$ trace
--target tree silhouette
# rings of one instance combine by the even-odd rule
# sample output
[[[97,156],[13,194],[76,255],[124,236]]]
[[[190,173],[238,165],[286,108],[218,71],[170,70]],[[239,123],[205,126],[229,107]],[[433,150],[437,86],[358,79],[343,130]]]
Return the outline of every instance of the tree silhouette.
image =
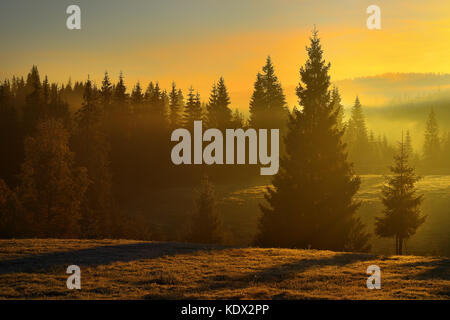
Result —
[[[35,137],[28,137],[25,142],[25,160],[22,166],[21,179],[19,190],[20,199],[26,211],[26,220],[29,224],[31,235],[41,237],[55,237],[59,238],[79,236],[79,222],[81,215],[81,205],[89,182],[86,169],[74,166],[74,155],[69,149],[69,134],[60,121],[54,119],[42,120],[38,125]]]
[[[441,148],[439,136],[439,127],[437,122],[435,113],[433,108],[431,108],[426,125],[425,138],[423,149],[424,162],[427,167],[432,168],[440,165],[440,154]]]
[[[337,128],[341,131],[345,129],[344,120],[344,108],[341,102],[341,97],[338,89],[335,85],[332,90],[331,103],[333,107],[333,111],[337,114],[336,118]]]
[[[208,176],[203,176],[200,187],[198,191],[198,197],[195,204],[195,210],[191,222],[191,228],[188,237],[188,241],[199,243],[221,243],[223,237],[221,223],[217,213],[213,186],[209,181]]]
[[[40,81],[39,71],[36,66],[33,66],[30,73],[28,75],[26,83],[26,89],[28,93],[26,97],[26,102],[23,109],[23,120],[25,131],[25,135],[30,135],[34,133],[38,122],[44,115],[44,106],[42,94],[42,85]]]
[[[188,128],[189,130],[193,131],[193,129],[194,121],[198,120],[202,120],[202,109],[200,101],[200,97],[198,93],[194,95],[194,89],[190,86],[185,108],[184,111],[183,123],[185,128]]]
[[[181,117],[181,113],[182,109],[184,106],[183,98],[181,90],[177,90],[176,88],[175,81],[174,83],[173,81],[171,90],[169,94],[169,107],[170,111],[169,118],[169,125],[171,130],[173,130],[182,126]]]
[[[102,86],[100,92],[101,99],[101,103],[104,109],[108,109],[110,107],[112,99],[113,93],[113,87],[109,77],[108,72],[105,72],[103,81],[102,82]]]
[[[230,108],[229,109],[230,100],[227,89],[224,80],[221,76],[218,83],[213,85],[210,96],[209,101],[207,105],[207,121],[208,126],[212,128],[216,128],[223,131],[230,127],[232,119],[232,112]]]
[[[262,70],[262,73],[257,73],[257,79],[254,85],[254,89],[249,108],[250,114],[250,118],[249,123],[250,127],[258,129],[261,128],[273,128],[280,129],[282,133],[286,127],[288,116],[288,111],[283,90],[275,72],[270,56],[267,56],[266,63]]]
[[[133,89],[130,97],[131,103],[133,107],[139,109],[142,105],[144,101],[144,96],[142,92],[142,89],[139,82],[138,82]]]
[[[90,80],[88,80],[85,86],[84,99],[82,106],[75,114],[75,127],[73,137],[76,164],[81,167],[86,167],[90,182],[86,195],[82,202],[81,235],[88,238],[100,238],[111,237],[112,227],[112,219],[111,214],[113,210],[112,199],[112,179],[110,168],[109,152],[110,148],[106,135],[104,127],[103,114],[100,104],[99,94],[94,89]]]
[[[394,157],[395,163],[391,168],[392,176],[387,177],[386,183],[382,189],[382,201],[384,206],[383,217],[376,217],[375,233],[381,237],[395,237],[395,253],[400,256],[403,252],[403,247],[404,241],[416,233],[416,229],[424,223],[426,217],[421,215],[420,206],[423,200],[423,195],[417,195],[415,184],[420,178],[415,173],[414,168],[409,165],[407,147],[403,139],[399,145],[399,154]]]
[[[302,110],[295,109],[290,119],[285,141],[287,154],[281,159],[279,173],[273,178],[273,187],[269,187],[265,197],[269,205],[260,206],[263,214],[260,223],[260,229],[256,241],[257,245],[338,250],[367,250],[367,236],[361,230],[361,223],[355,214],[359,204],[354,197],[360,185],[360,178],[354,176],[351,166],[346,159],[345,147],[341,140],[343,132],[337,129],[337,113],[333,108],[330,97],[330,79],[328,72],[331,64],[326,64],[322,57],[322,50],[316,29],[311,38],[311,43],[307,50],[309,59],[300,70],[301,82],[296,90]],[[355,243],[354,239],[359,239],[360,243]]]
[[[351,113],[351,117],[348,122],[346,128],[344,139],[347,143],[348,149],[349,160],[355,163],[356,169],[361,169],[362,166],[368,167],[366,165],[372,161],[372,155],[370,147],[368,133],[366,123],[361,104],[358,97],[356,97],[355,102],[352,108]]]

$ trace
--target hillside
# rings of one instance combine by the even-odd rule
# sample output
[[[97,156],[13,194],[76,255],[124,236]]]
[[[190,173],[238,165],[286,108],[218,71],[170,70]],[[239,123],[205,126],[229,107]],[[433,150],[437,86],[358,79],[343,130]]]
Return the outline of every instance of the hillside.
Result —
[[[124,240],[0,240],[0,298],[5,299],[228,299],[450,299],[450,258],[408,256],[389,256],[309,250],[234,248],[176,243],[128,241]],[[382,290],[367,290],[366,285],[366,268],[374,264],[381,268]],[[73,263],[81,268],[81,290],[67,290],[66,285],[66,268]]]

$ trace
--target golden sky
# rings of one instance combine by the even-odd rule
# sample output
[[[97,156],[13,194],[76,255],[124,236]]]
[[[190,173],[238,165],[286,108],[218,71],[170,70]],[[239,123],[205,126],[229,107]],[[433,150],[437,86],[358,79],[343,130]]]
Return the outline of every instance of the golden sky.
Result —
[[[306,60],[305,46],[315,23],[323,44],[326,59],[332,63],[331,73],[333,81],[357,77],[375,75],[391,72],[450,73],[450,0],[416,1],[377,1],[353,0],[331,1],[287,0],[234,1],[201,0],[133,1],[79,1],[82,13],[82,30],[70,31],[65,28],[65,9],[70,2],[44,0],[38,4],[29,1],[19,0],[8,4],[0,3],[0,28],[5,31],[0,37],[1,42],[7,44],[0,52],[0,78],[26,74],[33,64],[37,64],[42,74],[47,74],[51,81],[66,82],[69,76],[74,80],[85,80],[88,76],[99,84],[106,69],[114,79],[122,70],[129,88],[138,80],[145,87],[150,80],[158,81],[162,87],[169,88],[172,81],[185,90],[191,85],[198,89],[205,100],[214,81],[223,75],[230,92],[233,106],[246,109],[256,75],[264,63],[267,55],[271,55],[279,78],[284,88],[290,106],[296,105],[295,88],[299,80],[298,69]],[[366,7],[375,3],[381,7],[381,30],[367,30],[366,25]],[[343,94],[346,100],[359,92],[348,86]]]

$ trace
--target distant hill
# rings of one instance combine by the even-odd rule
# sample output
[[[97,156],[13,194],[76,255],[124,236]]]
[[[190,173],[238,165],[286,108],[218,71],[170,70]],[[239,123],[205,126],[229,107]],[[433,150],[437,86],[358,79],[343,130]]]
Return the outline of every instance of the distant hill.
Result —
[[[310,250],[237,248],[182,243],[144,242],[121,240],[72,240],[32,239],[28,240],[0,240],[0,299],[7,299],[450,299],[450,262],[449,258],[407,256],[385,256],[370,254]],[[66,285],[66,267],[75,264],[81,268],[81,290],[67,290]],[[367,290],[366,283],[368,276],[365,271],[370,264],[380,266],[382,278],[380,290]]]
[[[431,108],[434,108],[442,134],[450,131],[450,74],[416,73],[390,73],[381,75],[341,80],[335,82],[341,93],[348,118],[350,109],[357,94],[363,106],[367,118],[369,130],[374,131],[375,135],[386,135],[391,142],[401,139],[401,133],[409,130],[412,137],[413,147],[420,152],[423,144],[426,120]]]
[[[344,103],[345,104],[350,104],[354,101],[356,94],[366,106],[385,106],[394,103],[406,103],[415,99],[425,97],[431,94],[449,93],[450,88],[450,74],[420,73],[388,73],[380,75],[339,80],[334,83],[339,87]]]

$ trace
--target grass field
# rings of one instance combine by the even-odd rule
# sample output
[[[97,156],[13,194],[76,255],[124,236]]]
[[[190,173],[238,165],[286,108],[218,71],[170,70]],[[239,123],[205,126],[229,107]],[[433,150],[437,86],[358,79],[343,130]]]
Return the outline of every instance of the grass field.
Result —
[[[415,235],[405,243],[406,253],[417,255],[441,255],[450,256],[450,175],[427,175],[417,183],[418,192],[424,194],[424,201],[422,207],[423,214],[428,216],[425,223],[420,227]],[[264,203],[265,185],[258,185],[240,188],[219,190],[219,210],[225,223],[235,244],[246,244],[251,242],[257,230],[258,220],[260,213],[258,203]],[[378,238],[373,233],[374,229],[375,217],[381,215],[383,208],[380,198],[380,190],[385,178],[380,175],[363,175],[361,187],[357,195],[362,204],[357,213],[366,225],[368,231],[372,236],[370,241],[372,246],[372,252],[379,254],[394,254],[394,240]]]
[[[427,215],[427,219],[414,236],[405,242],[405,253],[416,255],[450,256],[450,175],[427,175],[417,183],[418,192],[425,194],[422,208],[423,214]],[[216,185],[217,208],[223,222],[226,236],[227,244],[237,246],[251,245],[258,229],[258,220],[261,214],[259,204],[264,202],[264,194],[267,187],[263,182],[259,182],[223,185]],[[162,240],[176,240],[182,242],[187,231],[188,224],[193,206],[195,196],[193,188],[179,188],[154,191],[149,191],[144,199],[131,199],[132,206],[126,208],[127,212],[140,212],[147,217],[146,223],[160,230],[162,234],[167,235]],[[390,255],[394,253],[394,239],[377,238],[373,233],[374,229],[375,217],[381,215],[383,208],[380,198],[380,190],[385,178],[380,175],[363,175],[361,187],[357,195],[362,204],[357,213],[365,224],[368,232],[372,235],[370,240],[372,248],[371,253]]]
[[[342,253],[327,251],[280,249],[237,248],[161,242],[143,242],[119,240],[106,240],[98,241],[29,239],[31,240],[0,240],[0,299],[232,299],[450,299],[450,259],[435,257],[401,256],[386,256],[370,254]],[[81,290],[69,290],[66,286],[66,267],[74,264],[81,268]],[[381,290],[370,290],[366,288],[367,266],[376,264],[381,268]]]

